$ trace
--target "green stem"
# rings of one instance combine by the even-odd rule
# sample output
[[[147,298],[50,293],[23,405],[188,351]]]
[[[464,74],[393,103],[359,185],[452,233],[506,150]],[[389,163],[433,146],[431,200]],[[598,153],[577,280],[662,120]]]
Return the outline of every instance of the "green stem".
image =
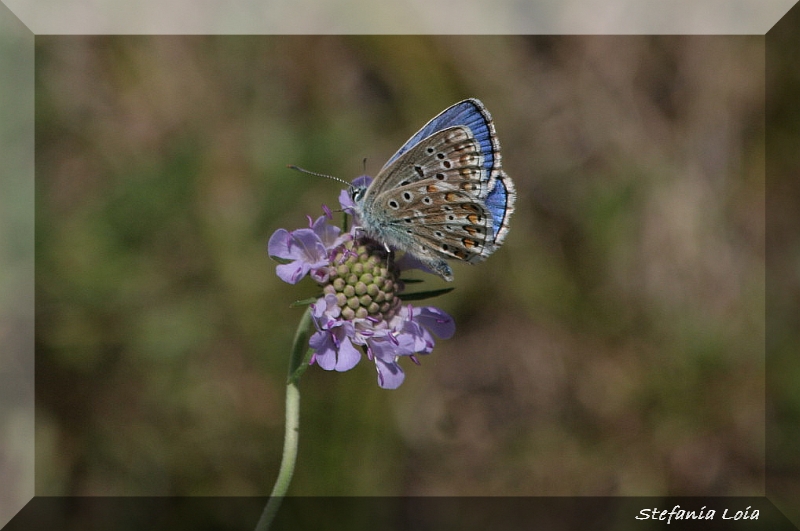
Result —
[[[308,348],[308,339],[311,333],[312,325],[310,309],[307,309],[300,321],[294,340],[290,360],[286,394],[286,414],[284,444],[282,459],[278,475],[269,499],[256,527],[256,531],[267,531],[273,520],[287,491],[293,475],[297,454],[299,435],[299,419],[300,395],[297,383],[300,377],[307,367],[310,352]]]
[[[294,470],[297,453],[299,430],[299,405],[300,395],[296,383],[291,383],[287,386],[286,409],[286,426],[283,455],[278,476],[269,499],[256,527],[256,531],[267,531],[273,520],[288,489]]]

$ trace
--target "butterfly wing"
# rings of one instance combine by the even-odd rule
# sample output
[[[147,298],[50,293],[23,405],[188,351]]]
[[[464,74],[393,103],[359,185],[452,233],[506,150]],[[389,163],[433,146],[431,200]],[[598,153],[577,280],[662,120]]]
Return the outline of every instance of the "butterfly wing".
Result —
[[[509,219],[514,210],[514,206],[516,198],[516,191],[512,180],[506,175],[504,171],[499,170],[492,183],[492,187],[486,197],[484,202],[490,213],[492,220],[492,225],[493,239],[491,247],[487,249],[487,256],[503,243],[509,230]]]
[[[379,172],[367,190],[366,195],[375,197],[388,191],[395,190],[426,179],[433,179],[453,185],[459,184],[473,191],[477,198],[489,194],[487,174],[483,164],[484,158],[480,145],[470,130],[462,125],[437,130],[405,151]]]
[[[365,191],[359,207],[363,228],[376,239],[412,254],[448,281],[453,277],[445,259],[455,259],[474,263],[484,260],[501,245],[507,234],[509,217],[513,211],[516,194],[512,181],[501,169],[500,148],[490,116],[479,100],[469,99],[455,104],[438,115],[407,141],[389,160]]]
[[[472,98],[457,103],[446,109],[432,119],[415,134],[387,161],[382,171],[392,164],[397,158],[427,137],[442,129],[455,126],[463,126],[470,130],[473,136],[480,145],[480,150],[484,157],[483,165],[487,172],[487,176],[492,179],[500,170],[500,148],[490,114],[479,100]]]
[[[481,190],[481,198],[484,199],[493,219],[493,246],[488,249],[488,255],[503,242],[508,231],[508,221],[513,210],[516,197],[516,193],[512,180],[502,171],[500,147],[491,116],[480,100],[473,98],[456,103],[432,119],[415,134],[388,160],[381,172],[385,171],[403,154],[439,130],[455,126],[467,127],[479,145],[483,160],[482,166],[485,171],[481,178],[485,180],[485,186]]]
[[[378,174],[366,192],[362,208],[364,229],[378,239],[412,254],[445,278],[452,275],[444,260],[453,258],[473,263],[483,260],[495,247],[492,212],[482,198],[489,194],[483,155],[480,144],[467,127],[457,126],[438,131],[414,145]]]

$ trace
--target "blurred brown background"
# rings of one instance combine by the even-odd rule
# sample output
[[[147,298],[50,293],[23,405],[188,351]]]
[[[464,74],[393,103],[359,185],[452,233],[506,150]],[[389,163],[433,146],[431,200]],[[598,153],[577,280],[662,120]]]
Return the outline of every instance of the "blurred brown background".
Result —
[[[479,97],[493,115],[503,150],[503,164],[518,188],[517,209],[506,246],[478,267],[455,265],[455,292],[433,301],[457,318],[456,337],[439,343],[420,368],[406,363],[407,380],[398,391],[379,390],[368,362],[343,375],[312,368],[302,378],[300,455],[291,493],[298,495],[759,495],[764,489],[764,37],[40,37],[36,37],[37,324],[37,495],[263,495],[269,492],[279,464],[283,435],[283,387],[291,339],[302,311],[288,305],[315,292],[311,283],[289,287],[277,278],[265,244],[275,229],[304,227],[306,214],[317,217],[322,203],[336,207],[340,187],[333,182],[288,171],[287,162],[350,179],[366,170],[373,175],[406,139],[440,110],[465,97]]]

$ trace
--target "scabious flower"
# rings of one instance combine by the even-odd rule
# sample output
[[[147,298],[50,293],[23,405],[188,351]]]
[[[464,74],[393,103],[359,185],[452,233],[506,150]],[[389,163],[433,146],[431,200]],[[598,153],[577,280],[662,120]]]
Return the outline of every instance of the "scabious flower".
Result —
[[[278,265],[276,269],[277,275],[287,283],[294,284],[298,282],[308,273],[319,283],[323,283],[328,280],[329,258],[330,251],[343,243],[350,235],[341,235],[341,230],[337,227],[327,223],[331,213],[328,212],[313,222],[309,216],[309,228],[298,229],[293,231],[278,229],[271,237],[268,244],[268,252],[271,257],[289,262]]]
[[[402,301],[404,284],[399,277],[404,270],[416,267],[415,261],[406,256],[397,262],[381,243],[370,239],[355,228],[345,233],[330,223],[332,216],[326,207],[325,214],[313,222],[309,217],[309,227],[290,231],[279,229],[270,238],[268,248],[269,256],[284,262],[276,267],[277,276],[286,282],[295,284],[308,274],[322,289],[322,296],[311,304],[311,315],[316,331],[308,340],[313,354],[310,362],[326,370],[347,371],[356,366],[364,355],[375,364],[380,388],[395,389],[401,385],[405,376],[398,360],[404,356],[419,365],[418,355],[430,354],[434,346],[434,337],[449,339],[455,332],[454,320],[446,312],[431,306],[415,307]],[[349,194],[344,190],[340,199],[343,211],[352,213]]]

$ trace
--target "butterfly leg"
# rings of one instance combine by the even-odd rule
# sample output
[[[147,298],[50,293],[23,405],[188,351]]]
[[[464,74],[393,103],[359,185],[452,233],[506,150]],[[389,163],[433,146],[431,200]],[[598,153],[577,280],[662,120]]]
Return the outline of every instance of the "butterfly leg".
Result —
[[[391,266],[394,256],[394,251],[390,248],[388,244],[384,243],[383,244],[385,249],[387,253],[386,256],[386,265],[387,271],[391,270]]]

